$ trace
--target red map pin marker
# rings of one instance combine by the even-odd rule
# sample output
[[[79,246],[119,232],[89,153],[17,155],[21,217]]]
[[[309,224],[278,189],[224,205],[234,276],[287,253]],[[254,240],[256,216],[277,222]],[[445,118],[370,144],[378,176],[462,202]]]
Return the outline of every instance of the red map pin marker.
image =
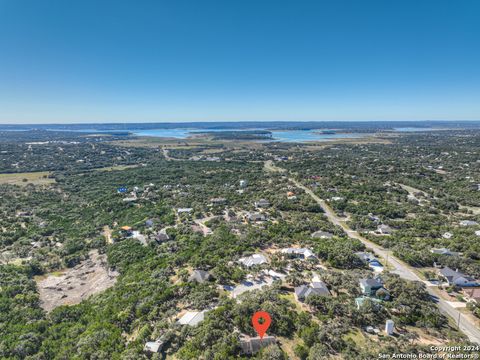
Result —
[[[260,337],[262,339],[264,336],[271,323],[271,319],[270,315],[266,312],[262,311],[259,311],[254,314],[252,318],[252,322],[253,326]],[[260,319],[262,319],[262,323],[261,324]]]

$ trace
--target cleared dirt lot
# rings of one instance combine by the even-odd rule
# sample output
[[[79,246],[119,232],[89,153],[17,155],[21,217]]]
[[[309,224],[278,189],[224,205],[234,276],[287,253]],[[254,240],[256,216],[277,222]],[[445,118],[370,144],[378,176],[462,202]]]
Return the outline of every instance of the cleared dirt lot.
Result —
[[[42,308],[48,312],[61,305],[71,305],[80,303],[83,300],[94,294],[101,292],[115,284],[118,273],[107,268],[106,255],[100,255],[96,250],[89,253],[90,258],[78,265],[70,269],[45,276],[37,278],[37,282]]]

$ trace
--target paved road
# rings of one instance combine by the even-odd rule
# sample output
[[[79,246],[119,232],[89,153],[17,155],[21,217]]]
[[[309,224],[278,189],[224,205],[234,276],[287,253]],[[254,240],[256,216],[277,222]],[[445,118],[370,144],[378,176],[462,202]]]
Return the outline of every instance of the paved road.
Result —
[[[292,178],[289,178],[290,181],[303,190],[315,200],[323,209],[327,217],[332,223],[341,227],[350,238],[357,239],[370,248],[387,263],[394,269],[392,272],[407,280],[424,282],[427,286],[427,290],[437,304],[441,312],[446,315],[451,317],[456,323],[460,322],[459,328],[472,342],[480,344],[480,329],[473,323],[471,319],[462,314],[450,304],[440,297],[438,289],[434,286],[430,285],[419,277],[413,268],[392,255],[391,252],[361,236],[358,232],[353,230],[340,218],[336,214],[324,200],[320,198],[310,189]],[[272,162],[270,161],[265,163],[265,168],[270,171],[279,172],[285,172],[285,169],[274,166]]]

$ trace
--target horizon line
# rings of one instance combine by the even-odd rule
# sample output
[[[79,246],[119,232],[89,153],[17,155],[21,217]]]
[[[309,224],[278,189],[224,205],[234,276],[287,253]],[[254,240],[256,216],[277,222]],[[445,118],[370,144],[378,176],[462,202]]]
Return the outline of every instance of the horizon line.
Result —
[[[408,119],[406,120],[242,120],[238,121],[224,120],[191,120],[169,121],[135,121],[113,122],[108,121],[106,122],[49,122],[27,123],[6,123],[0,122],[0,126],[23,126],[68,125],[74,126],[97,125],[116,125],[139,124],[166,124],[171,125],[178,124],[211,123],[271,123],[311,123],[334,122],[346,122],[344,123],[353,122],[360,123],[362,122],[373,123],[392,122],[390,123],[401,122],[476,122],[480,122],[480,119],[420,119]]]

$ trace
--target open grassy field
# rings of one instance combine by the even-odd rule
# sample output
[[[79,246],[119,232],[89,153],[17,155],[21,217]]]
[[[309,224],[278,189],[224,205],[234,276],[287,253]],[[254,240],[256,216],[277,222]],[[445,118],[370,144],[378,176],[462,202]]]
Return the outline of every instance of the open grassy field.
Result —
[[[49,178],[50,172],[31,172],[27,173],[16,173],[0,174],[0,184],[8,184],[15,185],[24,186],[28,184],[41,185],[47,185],[55,182],[55,179]]]
[[[119,171],[134,168],[138,167],[140,165],[117,165],[119,166],[114,166],[99,168],[93,170],[98,171],[102,171],[106,172],[115,171]]]

